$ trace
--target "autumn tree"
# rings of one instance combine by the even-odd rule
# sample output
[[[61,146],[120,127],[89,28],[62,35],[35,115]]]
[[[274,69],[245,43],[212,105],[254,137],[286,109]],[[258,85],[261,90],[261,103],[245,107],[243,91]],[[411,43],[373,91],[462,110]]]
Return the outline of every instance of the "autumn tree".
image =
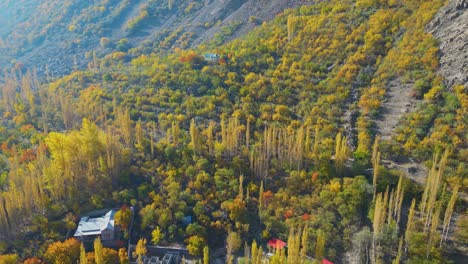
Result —
[[[341,135],[341,133],[338,133],[335,140],[335,164],[337,172],[338,175],[342,176],[344,168],[344,166],[348,156],[348,152],[347,141],[346,137]]]
[[[187,248],[190,254],[194,256],[198,256],[202,255],[203,251],[203,248],[206,246],[206,242],[204,238],[200,236],[196,235],[192,235],[194,236],[190,236],[186,241],[187,245]]]
[[[209,264],[209,250],[208,246],[205,246],[203,250],[203,264]]]
[[[146,243],[147,243],[146,239],[142,238],[144,239],[139,239],[139,240],[136,246],[134,253],[138,258],[138,263],[143,263],[143,259],[142,259],[147,253]]]
[[[233,254],[235,254],[239,249],[241,245],[241,239],[237,233],[233,231],[229,230],[228,235],[226,239],[226,249],[227,253],[226,258],[226,263],[230,264],[234,263],[234,258]]]
[[[321,230],[319,229],[317,232],[317,236],[315,250],[315,258],[320,260],[321,259],[325,256],[325,246],[326,240],[325,233]]]
[[[118,252],[119,262],[119,264],[127,264],[129,263],[128,254],[126,248],[120,248]]]
[[[73,239],[68,239],[63,242],[56,242],[49,245],[44,255],[44,259],[49,263],[61,263],[65,264],[70,263],[74,263],[79,260],[80,256],[80,248],[81,244],[76,239],[72,238]]]
[[[131,209],[126,206],[122,206],[115,214],[114,219],[115,217],[115,222],[116,224],[121,226],[123,230],[127,230],[130,224],[132,217],[132,213]]]
[[[103,246],[100,237],[97,237],[94,241],[94,256],[96,264],[104,264],[104,257]]]
[[[80,264],[88,264],[88,262],[86,254],[85,248],[83,243],[81,243],[80,248]]]

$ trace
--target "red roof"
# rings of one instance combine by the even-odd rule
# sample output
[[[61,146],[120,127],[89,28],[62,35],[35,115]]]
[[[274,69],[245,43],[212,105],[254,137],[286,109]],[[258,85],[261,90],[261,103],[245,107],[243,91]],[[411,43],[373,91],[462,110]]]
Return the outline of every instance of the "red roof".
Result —
[[[278,250],[282,249],[286,246],[286,242],[283,241],[279,239],[274,238],[270,240],[267,244],[272,247]]]
[[[321,263],[324,264],[334,264],[332,262],[324,258]]]

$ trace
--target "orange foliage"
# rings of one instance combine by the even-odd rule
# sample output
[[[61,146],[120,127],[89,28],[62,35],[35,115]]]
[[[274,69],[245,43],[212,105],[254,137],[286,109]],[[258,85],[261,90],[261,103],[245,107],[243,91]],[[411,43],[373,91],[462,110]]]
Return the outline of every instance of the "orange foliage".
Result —
[[[78,260],[80,253],[80,242],[73,238],[65,240],[64,242],[57,242],[50,244],[45,253],[44,257],[48,263],[74,263]]]
[[[39,264],[43,263],[42,260],[41,260],[38,258],[36,257],[32,257],[34,258],[29,258],[24,261],[23,264]]]
[[[36,159],[35,151],[32,149],[26,149],[28,150],[24,150],[21,156],[20,161],[21,163],[28,162]]]
[[[263,200],[264,206],[268,206],[268,205],[272,200],[274,195],[273,195],[272,191],[269,190],[263,193]]]
[[[315,172],[312,173],[312,182],[316,182],[318,178],[319,174],[316,170]]]
[[[293,211],[290,209],[289,209],[285,211],[283,215],[285,219],[288,219],[292,217],[293,215]]]

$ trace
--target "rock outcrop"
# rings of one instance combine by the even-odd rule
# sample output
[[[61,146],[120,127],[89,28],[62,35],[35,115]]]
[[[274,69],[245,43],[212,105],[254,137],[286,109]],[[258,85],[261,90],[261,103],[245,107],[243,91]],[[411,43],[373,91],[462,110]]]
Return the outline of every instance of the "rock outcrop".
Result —
[[[456,4],[456,8],[459,10],[466,9],[468,8],[468,0],[458,0]]]
[[[439,11],[431,23],[427,27],[428,32],[432,33],[440,42],[440,50],[441,54],[439,74],[446,79],[446,84],[449,89],[455,85],[459,85],[461,84],[468,88],[468,0],[451,0],[448,4]]]

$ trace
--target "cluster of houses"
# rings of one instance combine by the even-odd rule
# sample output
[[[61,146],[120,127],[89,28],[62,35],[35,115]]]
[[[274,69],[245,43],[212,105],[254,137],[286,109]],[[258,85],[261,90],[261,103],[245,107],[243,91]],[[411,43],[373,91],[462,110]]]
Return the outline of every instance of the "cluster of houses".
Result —
[[[107,247],[117,247],[120,237],[120,228],[115,222],[115,210],[102,210],[100,211],[96,211],[89,215],[81,217],[76,231],[74,237],[83,242],[93,242],[99,235],[101,238],[102,244]],[[176,264],[181,263],[182,259],[188,259],[189,257],[188,251],[184,248],[157,247],[147,246],[148,253],[147,256],[143,258],[143,264]],[[267,244],[270,249],[275,250],[280,250],[286,248],[288,243],[276,238],[272,238]],[[132,258],[131,252],[133,252],[136,246],[130,244],[128,250],[131,261],[130,263],[136,263],[136,259]],[[333,264],[333,263],[324,258],[321,263],[324,264]],[[267,257],[271,257],[271,252],[265,256]],[[191,216],[190,219],[186,219],[186,221],[191,222]],[[311,257],[310,260],[314,260]],[[185,263],[191,263],[189,261]]]

